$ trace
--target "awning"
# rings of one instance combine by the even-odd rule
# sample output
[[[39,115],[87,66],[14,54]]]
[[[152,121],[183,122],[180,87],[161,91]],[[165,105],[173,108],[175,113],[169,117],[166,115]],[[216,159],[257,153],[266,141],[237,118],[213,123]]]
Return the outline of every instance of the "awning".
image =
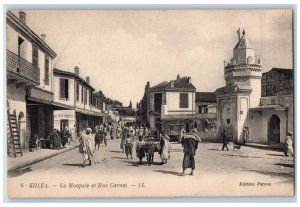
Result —
[[[75,112],[81,113],[86,115],[95,116],[104,117],[108,117],[108,115],[101,112],[96,112],[84,110],[76,108],[75,107]]]
[[[60,110],[63,109],[67,109],[74,110],[74,107],[72,106],[67,105],[55,102],[53,102],[52,105],[56,108]]]

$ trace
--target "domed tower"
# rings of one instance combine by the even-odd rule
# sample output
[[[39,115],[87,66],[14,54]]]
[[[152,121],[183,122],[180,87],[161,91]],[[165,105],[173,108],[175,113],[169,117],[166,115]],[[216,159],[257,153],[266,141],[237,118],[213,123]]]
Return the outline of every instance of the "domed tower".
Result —
[[[226,86],[231,86],[235,85],[242,86],[249,86],[252,90],[250,97],[250,108],[258,106],[260,101],[261,93],[262,64],[262,60],[256,57],[256,53],[249,40],[247,39],[245,30],[244,29],[241,36],[240,32],[240,28],[238,31],[238,42],[233,50],[233,58],[231,58],[230,63],[226,63],[224,67],[224,77],[226,82]]]

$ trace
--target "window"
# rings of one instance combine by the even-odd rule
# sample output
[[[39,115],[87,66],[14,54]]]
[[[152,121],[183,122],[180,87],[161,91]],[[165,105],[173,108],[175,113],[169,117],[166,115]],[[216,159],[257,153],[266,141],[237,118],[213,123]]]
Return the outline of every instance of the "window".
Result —
[[[230,119],[227,119],[227,124],[230,124]]]
[[[69,98],[68,94],[69,96],[68,91],[68,79],[65,79],[61,78],[60,81],[60,98],[64,99],[68,99]]]
[[[180,105],[179,103],[180,108],[188,108],[188,93],[180,93]]]
[[[76,100],[79,101],[79,83],[77,82],[75,82],[76,86]]]
[[[155,94],[154,95],[154,111],[157,112],[161,113],[162,98],[162,93],[157,93]]]
[[[81,86],[81,101],[83,104],[84,100],[84,88],[85,87]]]
[[[19,37],[18,38],[18,56],[24,58],[25,56],[25,50],[26,52],[25,46],[25,42],[23,38]]]
[[[90,91],[89,100],[89,104],[92,105],[93,103],[93,95],[92,91]]]
[[[208,113],[208,106],[206,105],[200,105],[199,108],[199,113],[202,114]]]
[[[45,75],[44,79],[45,85],[49,85],[49,58],[46,54],[45,59]]]
[[[32,45],[32,63],[34,67],[38,67],[38,48],[34,45]]]
[[[84,88],[84,104],[87,104],[87,90],[88,89]]]

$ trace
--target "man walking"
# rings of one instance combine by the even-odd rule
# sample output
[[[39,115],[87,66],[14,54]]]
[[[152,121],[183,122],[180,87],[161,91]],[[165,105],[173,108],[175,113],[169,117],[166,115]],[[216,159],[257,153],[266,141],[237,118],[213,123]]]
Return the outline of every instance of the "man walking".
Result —
[[[223,152],[225,147],[226,148],[228,152],[228,150],[229,150],[227,145],[228,143],[228,133],[227,129],[224,129],[224,131],[222,135],[222,140],[223,144],[222,149]]]
[[[80,141],[80,143],[79,150],[81,154],[82,152],[83,158],[83,167],[85,167],[86,160],[87,161],[89,161],[89,164],[87,165],[92,165],[93,151],[92,152],[93,144],[93,140],[94,142],[93,135],[90,133],[92,132],[91,128],[87,128],[85,131],[85,133],[82,133],[82,135],[79,141]]]

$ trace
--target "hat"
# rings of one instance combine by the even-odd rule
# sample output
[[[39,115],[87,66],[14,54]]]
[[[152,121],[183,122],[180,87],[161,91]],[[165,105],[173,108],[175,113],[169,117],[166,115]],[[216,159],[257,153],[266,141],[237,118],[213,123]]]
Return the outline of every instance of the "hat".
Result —
[[[92,129],[91,128],[87,128],[86,131],[90,131],[91,133]]]
[[[288,133],[288,136],[293,136],[293,134],[290,130]]]

